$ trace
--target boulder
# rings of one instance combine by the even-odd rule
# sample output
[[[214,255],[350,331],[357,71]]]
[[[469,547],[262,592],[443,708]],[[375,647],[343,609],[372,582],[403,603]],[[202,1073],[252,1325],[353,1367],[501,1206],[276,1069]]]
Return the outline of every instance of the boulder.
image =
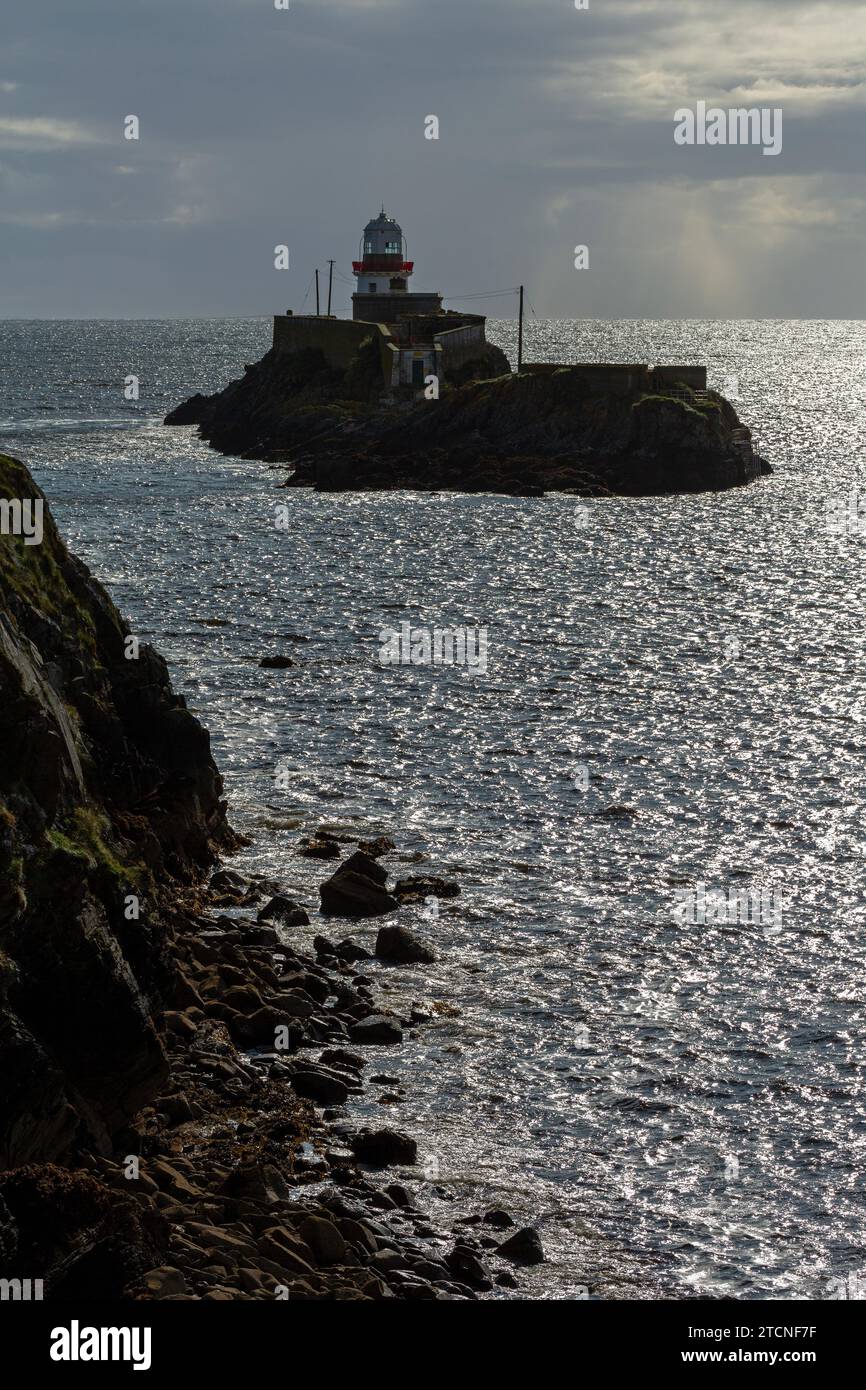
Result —
[[[392,1045],[402,1042],[402,1029],[398,1021],[390,1016],[373,1014],[349,1025],[348,1034],[350,1042],[361,1044]]]
[[[277,1027],[288,1026],[289,1052],[301,1045],[304,1034],[297,1025],[297,1019],[289,1016],[280,1010],[265,1005],[250,1016],[237,1016],[231,1025],[232,1036],[244,1042],[262,1045],[267,1044],[273,1046]]]
[[[334,952],[338,959],[348,964],[363,960],[368,960],[372,958],[371,952],[362,947],[352,936],[345,938],[335,946]]]
[[[376,942],[375,953],[378,958],[391,962],[408,964],[417,963],[433,963],[436,959],[434,951],[405,926],[385,926],[379,929]]]
[[[345,1082],[331,1072],[311,1065],[307,1067],[293,1068],[291,1074],[292,1086],[298,1095],[323,1105],[343,1105],[348,1098],[349,1089]]]
[[[271,898],[269,902],[261,909],[257,915],[258,922],[278,921],[288,926],[308,925],[310,920],[308,914],[296,902],[285,896],[278,895]]]
[[[394,888],[394,895],[400,900],[422,900],[430,896],[438,898],[450,898],[459,895],[460,889],[458,884],[440,877],[431,875],[406,877],[397,881]]]
[[[484,1223],[498,1229],[506,1229],[516,1225],[513,1219],[504,1209],[494,1208],[485,1212],[482,1219]]]
[[[290,1197],[290,1189],[280,1173],[272,1165],[251,1163],[242,1165],[229,1174],[224,1183],[224,1192],[230,1197],[268,1206],[274,1206],[288,1201]]]
[[[345,860],[337,872],[357,872],[372,880],[379,885],[385,885],[388,876],[387,871],[372,857],[360,850],[357,850]]]
[[[358,848],[371,858],[378,858],[391,851],[395,848],[394,842],[389,838],[385,836],[379,836],[373,840],[367,841],[359,841]]]
[[[232,894],[242,896],[247,892],[250,886],[242,875],[232,870],[223,869],[214,874],[210,880],[209,887],[216,892]]]
[[[509,1259],[515,1263],[526,1265],[541,1263],[545,1258],[542,1244],[537,1231],[530,1227],[520,1229],[507,1240],[496,1248],[496,1253]]]
[[[339,845],[332,841],[312,837],[302,841],[298,851],[304,857],[323,859],[334,859],[339,857],[340,852]]]
[[[320,1064],[349,1070],[353,1072],[360,1073],[367,1064],[366,1059],[360,1055],[339,1048],[324,1050],[319,1059]]]
[[[316,1011],[317,1004],[301,991],[283,992],[269,999],[269,1005],[280,1013],[292,1018],[310,1018]]]
[[[300,1235],[313,1252],[319,1264],[324,1265],[337,1264],[344,1260],[347,1250],[346,1241],[335,1224],[325,1216],[309,1215],[301,1222],[298,1229]]]
[[[449,1269],[461,1282],[466,1283],[480,1291],[490,1290],[493,1286],[488,1272],[477,1255],[471,1248],[457,1244],[454,1248],[445,1258],[445,1262]]]
[[[332,915],[356,917],[367,917],[384,915],[397,909],[398,902],[375,881],[364,874],[342,868],[320,886],[321,908],[323,912]]]
[[[263,1001],[259,993],[253,986],[249,985],[235,986],[225,991],[221,999],[222,1005],[234,1011],[244,1014],[253,1014],[263,1007]]]
[[[386,1128],[377,1130],[363,1129],[348,1137],[347,1142],[359,1162],[375,1167],[385,1167],[393,1164],[412,1165],[417,1162],[417,1145],[414,1139],[402,1132]]]

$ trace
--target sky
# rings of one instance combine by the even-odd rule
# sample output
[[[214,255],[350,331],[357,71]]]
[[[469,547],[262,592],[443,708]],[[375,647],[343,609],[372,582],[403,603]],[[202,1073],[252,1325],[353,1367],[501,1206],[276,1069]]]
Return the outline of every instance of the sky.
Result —
[[[403,227],[417,269],[410,288],[439,290],[458,308],[463,296],[524,285],[538,317],[866,318],[866,154],[866,0],[591,0],[579,11],[574,0],[287,0],[143,0],[0,0],[0,317],[92,318],[257,315],[309,309],[312,269],[336,260],[334,312],[351,314],[351,270],[364,224],[383,206]],[[758,145],[684,145],[674,142],[677,110],[720,106],[782,110],[782,150],[768,157]],[[485,303],[491,315],[516,313],[513,295]],[[289,269],[274,266],[277,245],[289,246]],[[124,138],[128,115],[138,116],[139,140]],[[575,269],[575,247],[588,247],[588,267]],[[439,119],[439,139],[424,138],[431,114]]]

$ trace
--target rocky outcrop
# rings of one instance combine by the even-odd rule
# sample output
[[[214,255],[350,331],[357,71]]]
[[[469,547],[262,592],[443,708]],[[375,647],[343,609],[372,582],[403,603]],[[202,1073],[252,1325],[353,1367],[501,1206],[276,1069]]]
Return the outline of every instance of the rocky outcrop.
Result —
[[[722,489],[746,483],[770,467],[755,460],[747,434],[731,405],[716,393],[694,394],[685,387],[676,395],[628,394],[601,389],[577,368],[563,368],[555,372],[503,377],[443,393],[439,401],[421,401],[400,418],[380,416],[325,439],[314,439],[295,452],[289,485],[337,491],[356,488],[487,491],[530,496],[562,490],[583,496],[648,495]]]
[[[321,910],[327,914],[354,917],[369,917],[383,915],[393,911],[398,907],[397,901],[386,889],[387,873],[373,858],[358,850],[346,860],[332,876],[320,885]]]
[[[42,502],[44,525],[42,544],[26,545],[22,537],[0,536],[0,1090],[0,1167],[57,1159],[81,1143],[106,1150],[111,1136],[160,1087],[167,1062],[152,1021],[154,1002],[172,989],[172,968],[162,908],[173,885],[189,884],[230,840],[221,781],[210,754],[208,735],[171,689],[165,661],[148,645],[137,647],[114,605],[83,564],[65,550],[43,496],[22,464],[0,455],[0,496]]]
[[[292,465],[289,484],[326,490],[389,489],[491,491],[532,496],[551,490],[587,495],[644,495],[723,489],[745,483],[771,469],[753,453],[749,433],[728,401],[715,392],[694,392],[683,382],[656,393],[573,367],[496,376],[445,385],[439,399],[386,404],[369,394],[346,395],[349,374],[334,373],[319,353],[276,354],[271,351],[240,379],[212,397],[195,397],[167,416],[167,424],[198,423],[202,436],[220,451]]]

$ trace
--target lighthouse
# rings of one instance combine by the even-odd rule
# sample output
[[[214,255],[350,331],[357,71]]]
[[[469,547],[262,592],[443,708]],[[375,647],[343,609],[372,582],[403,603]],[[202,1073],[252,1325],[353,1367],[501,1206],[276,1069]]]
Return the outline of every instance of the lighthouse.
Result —
[[[357,287],[353,295],[353,319],[370,322],[394,323],[399,315],[436,313],[441,312],[441,295],[434,293],[409,293],[408,282],[414,270],[414,262],[406,259],[406,240],[401,227],[382,207],[379,215],[368,222],[364,228],[359,249],[360,259],[352,262]]]
[[[378,217],[373,219],[365,226],[360,248],[362,257],[360,261],[353,262],[353,271],[357,278],[357,293],[361,295],[392,292],[405,293],[415,264],[405,259],[406,243],[402,229],[394,219],[386,214],[383,207]]]
[[[365,381],[381,367],[382,388],[390,400],[395,393],[402,399],[430,392],[426,399],[435,399],[441,382],[459,383],[471,379],[473,372],[508,369],[504,354],[486,343],[484,316],[444,309],[440,292],[408,290],[415,263],[407,259],[407,244],[401,226],[383,208],[363,229],[357,260],[351,262],[357,286],[352,295],[353,320],[288,311],[274,319],[273,351],[281,357],[313,350],[338,374],[351,376],[358,365]]]

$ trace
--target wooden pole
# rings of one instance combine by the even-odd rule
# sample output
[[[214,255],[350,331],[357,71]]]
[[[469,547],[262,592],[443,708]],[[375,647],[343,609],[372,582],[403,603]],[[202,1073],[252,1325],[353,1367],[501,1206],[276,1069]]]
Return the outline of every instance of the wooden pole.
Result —
[[[332,284],[333,274],[334,260],[330,258],[329,263],[328,303],[327,313],[330,318],[331,312]]]
[[[320,312],[319,280],[319,271],[316,267],[315,274],[316,296],[316,316],[319,316]]]
[[[519,374],[522,368],[523,352],[523,330],[524,308],[524,288],[522,284],[519,288],[519,315],[518,338],[518,356],[517,371]]]

